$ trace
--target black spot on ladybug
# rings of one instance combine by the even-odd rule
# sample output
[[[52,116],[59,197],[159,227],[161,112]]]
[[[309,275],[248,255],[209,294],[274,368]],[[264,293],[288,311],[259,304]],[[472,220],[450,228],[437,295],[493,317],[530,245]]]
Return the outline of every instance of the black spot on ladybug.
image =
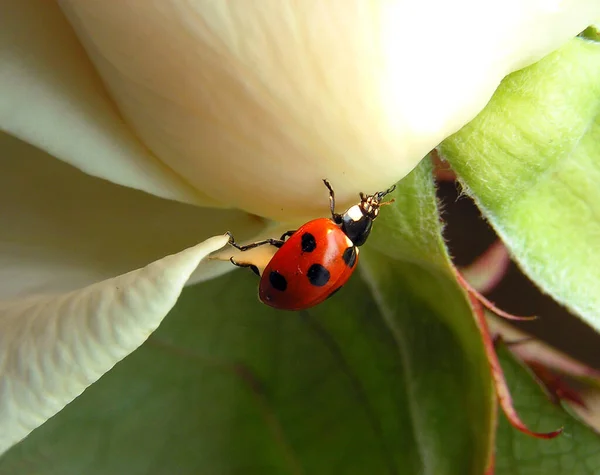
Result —
[[[340,286],[331,292],[327,297],[328,300],[330,298],[339,291],[343,286],[344,285]]]
[[[312,285],[319,287],[324,286],[329,281],[330,277],[330,273],[326,268],[319,264],[313,264],[308,270],[307,277]]]
[[[271,271],[269,275],[269,281],[271,285],[274,289],[282,292],[286,290],[287,286],[287,282],[284,276],[279,273],[280,272],[275,271]]]
[[[314,236],[310,233],[307,232],[302,235],[301,239],[301,243],[302,251],[305,252],[309,253],[315,250],[317,243],[316,245],[316,240]]]
[[[355,265],[357,256],[356,249],[355,245],[351,247],[348,247],[343,253],[343,259],[347,266],[351,268]]]

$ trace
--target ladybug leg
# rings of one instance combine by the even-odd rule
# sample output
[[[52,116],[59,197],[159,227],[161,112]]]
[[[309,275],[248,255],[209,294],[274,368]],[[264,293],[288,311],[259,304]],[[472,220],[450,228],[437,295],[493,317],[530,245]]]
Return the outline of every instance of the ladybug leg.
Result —
[[[283,234],[282,235],[280,239],[282,241],[286,241],[284,240],[288,237],[290,237],[297,231],[295,230],[292,230],[288,231]]]
[[[335,213],[335,195],[334,191],[329,182],[325,179],[322,180],[329,191],[330,211],[331,211],[332,219],[336,224],[341,224],[342,222],[342,216],[339,214]]]
[[[256,275],[260,277],[260,273],[258,269],[255,265],[247,263],[239,263],[234,260],[232,256],[229,261],[234,265],[238,267],[245,268],[250,268]]]
[[[264,245],[269,244],[279,248],[283,246],[284,242],[283,240],[271,239],[267,239],[246,245],[241,246],[236,243],[231,233],[228,233],[229,237],[229,244],[235,248],[241,251],[245,251]]]

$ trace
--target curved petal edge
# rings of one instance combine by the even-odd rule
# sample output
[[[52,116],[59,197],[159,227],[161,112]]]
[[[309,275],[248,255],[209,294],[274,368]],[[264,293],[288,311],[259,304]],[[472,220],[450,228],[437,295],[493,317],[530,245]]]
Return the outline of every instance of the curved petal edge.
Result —
[[[224,246],[228,240],[227,235],[213,237],[195,246],[152,263],[144,268],[65,294],[32,296],[24,299],[0,302],[0,428],[0,454],[24,438],[32,431],[62,409],[117,363],[140,346],[159,325],[174,305],[189,277],[206,256]]]
[[[56,2],[47,2],[43,0],[6,0],[1,3],[0,28],[0,89],[4,92],[0,96],[0,130],[39,148],[90,175],[168,199],[201,206],[219,206],[218,202],[206,196],[151,153],[124,121],[78,41]]]

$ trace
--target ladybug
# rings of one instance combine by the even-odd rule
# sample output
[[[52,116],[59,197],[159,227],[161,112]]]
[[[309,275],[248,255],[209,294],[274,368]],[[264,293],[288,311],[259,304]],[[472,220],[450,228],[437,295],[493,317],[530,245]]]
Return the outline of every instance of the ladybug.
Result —
[[[230,261],[238,267],[248,267],[260,277],[259,298],[265,304],[275,308],[289,310],[301,310],[310,308],[324,301],[338,291],[347,281],[356,268],[359,255],[359,247],[365,243],[371,231],[373,222],[377,217],[381,206],[389,204],[394,201],[382,202],[383,198],[395,189],[395,185],[385,191],[369,195],[360,194],[360,202],[341,214],[335,213],[335,193],[327,180],[322,180],[329,191],[331,218],[320,218],[309,221],[298,229],[284,233],[280,239],[268,239],[241,246],[236,243],[233,237],[229,232],[229,244],[242,252],[264,245],[271,245],[278,249],[261,273],[255,264],[238,262],[231,256]]]

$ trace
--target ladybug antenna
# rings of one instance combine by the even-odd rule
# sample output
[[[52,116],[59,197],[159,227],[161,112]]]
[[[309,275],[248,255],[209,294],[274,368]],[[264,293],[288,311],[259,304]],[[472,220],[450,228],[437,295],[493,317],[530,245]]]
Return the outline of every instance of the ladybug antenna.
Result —
[[[385,191],[376,193],[375,196],[377,200],[377,201],[381,201],[385,196],[391,193],[396,189],[396,185],[394,185]],[[392,199],[392,201],[384,203],[381,204],[389,204],[394,201]]]

